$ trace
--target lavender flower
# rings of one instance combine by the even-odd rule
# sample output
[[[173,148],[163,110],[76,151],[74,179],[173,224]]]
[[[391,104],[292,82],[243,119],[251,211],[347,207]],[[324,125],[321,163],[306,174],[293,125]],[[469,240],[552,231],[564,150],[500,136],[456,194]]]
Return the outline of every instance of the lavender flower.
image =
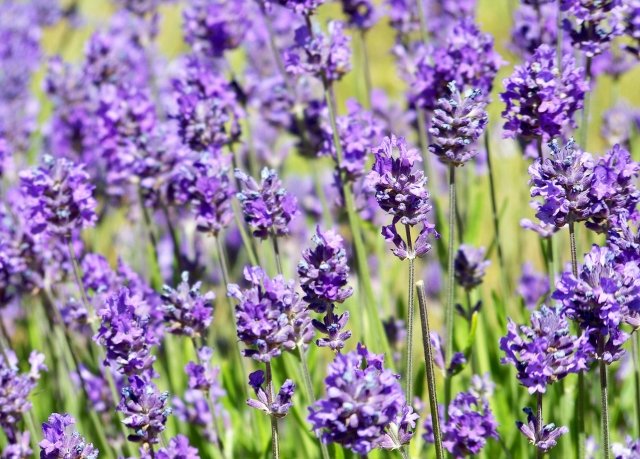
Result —
[[[298,14],[305,16],[309,16],[313,14],[318,7],[323,4],[325,0],[276,0],[277,3],[288,8],[292,10]]]
[[[544,453],[548,452],[556,445],[559,438],[568,432],[568,428],[564,426],[557,427],[552,423],[542,426],[540,426],[540,421],[530,408],[527,407],[522,410],[527,414],[527,424],[516,420],[516,425],[521,432],[525,435],[531,444]]]
[[[260,410],[273,417],[278,418],[285,417],[292,405],[292,398],[295,391],[295,384],[289,379],[286,380],[276,395],[275,399],[270,403],[268,399],[268,395],[262,387],[266,381],[263,370],[259,370],[249,374],[249,383],[254,390],[258,399],[251,399],[247,400],[247,404],[251,407]]]
[[[268,362],[273,358],[279,356],[283,350],[292,350],[299,346],[303,346],[311,340],[313,334],[309,315],[304,305],[295,291],[293,281],[286,281],[282,274],[270,279],[260,267],[244,267],[244,278],[250,283],[250,287],[242,291],[237,284],[229,284],[228,288],[229,296],[237,299],[239,303],[236,307],[235,313],[238,337],[248,348],[243,351],[245,356],[264,362]]]
[[[241,203],[245,221],[251,229],[255,237],[266,239],[273,235],[278,237],[288,235],[290,231],[289,224],[293,218],[299,214],[298,204],[296,198],[284,189],[276,171],[264,168],[261,174],[261,181],[260,185],[251,177],[239,170],[234,173],[241,185],[241,191],[236,195]]]
[[[529,167],[531,191],[531,197],[540,196],[543,200],[537,210],[536,216],[544,223],[562,227],[569,223],[587,220],[591,215],[590,208],[592,204],[589,195],[593,171],[593,161],[590,155],[577,148],[572,139],[561,149],[555,141],[548,144],[552,151],[552,155],[542,161],[538,160]]]
[[[549,278],[545,275],[535,271],[531,263],[527,262],[522,266],[522,274],[518,282],[517,292],[523,299],[525,306],[529,309],[534,309],[540,302],[544,300],[549,293],[550,287]]]
[[[640,192],[636,185],[637,178],[640,173],[640,164],[632,160],[629,152],[619,145],[614,145],[612,149],[603,156],[599,158],[594,167],[592,183],[589,189],[591,200],[593,204],[590,211],[591,217],[586,226],[598,232],[606,232],[612,225],[613,221],[617,219],[620,214],[633,212],[640,201]]]
[[[454,458],[461,458],[479,453],[484,447],[489,438],[498,439],[497,424],[487,401],[467,392],[460,392],[449,405],[448,412],[448,420],[444,420],[444,410],[441,406],[439,415],[444,447]],[[434,443],[433,427],[431,417],[427,417],[424,424],[425,432],[423,438],[430,443]]]
[[[615,226],[609,230],[608,237],[608,245],[615,255],[616,262],[622,264],[633,261],[637,262],[640,261],[640,233],[636,224],[628,220],[628,214],[623,214],[618,218]]]
[[[115,366],[125,375],[153,374],[153,364],[156,358],[151,353],[151,348],[158,343],[158,339],[151,325],[148,305],[140,294],[123,287],[107,299],[103,308],[98,311],[98,315],[101,320],[100,326],[94,340],[106,348],[106,357],[104,362],[105,366]]]
[[[117,409],[124,414],[123,424],[135,432],[128,436],[129,441],[141,443],[146,447],[159,443],[159,435],[165,430],[167,419],[172,410],[166,406],[168,397],[168,392],[159,393],[155,385],[142,379],[138,376],[130,376],[128,385],[122,389],[122,397]]]
[[[96,203],[92,195],[94,189],[90,182],[90,178],[81,165],[77,165],[63,158],[57,159],[46,156],[43,166],[20,173],[21,190],[25,200],[25,216],[27,220],[32,234],[38,234],[44,232],[53,236],[70,237],[74,228],[86,228],[94,225],[97,218],[95,213]]]
[[[410,82],[410,101],[417,106],[426,110],[431,111],[435,109],[440,99],[447,99],[449,95],[448,84],[453,81],[460,88],[476,88],[483,94],[490,94],[495,76],[498,69],[502,64],[502,60],[493,48],[493,40],[491,35],[482,33],[472,19],[468,17],[459,21],[452,27],[445,40],[433,47],[429,47],[419,55],[415,64],[415,70]]]
[[[627,3],[626,19],[625,24],[625,33],[634,41],[633,45],[626,48],[638,58],[640,55],[640,1],[636,0],[628,0]]]
[[[114,0],[115,4],[132,13],[143,17],[148,15],[152,15],[156,13],[158,8],[161,4],[171,0]]]
[[[337,353],[344,348],[345,342],[351,337],[352,333],[350,330],[344,330],[349,318],[349,312],[346,311],[341,314],[334,314],[335,307],[332,303],[328,308],[322,322],[315,319],[312,320],[312,324],[316,330],[327,337],[317,339],[316,344],[320,347],[327,347]]]
[[[609,47],[612,40],[624,32],[624,9],[622,0],[606,0],[602,1],[584,0],[561,0],[560,7],[567,17],[563,20],[563,28],[569,35],[574,47],[584,52],[587,57],[592,57],[601,53]]]
[[[343,238],[334,230],[321,231],[318,225],[313,240],[315,247],[306,249],[303,253],[303,258],[298,265],[298,274],[304,295],[303,300],[309,303],[309,307],[317,312],[325,312],[332,303],[341,303],[353,294],[353,289],[347,285],[349,272]]]
[[[191,446],[187,437],[180,434],[169,440],[168,446],[164,448],[160,448],[155,454],[155,459],[200,459],[200,457],[197,449]]]
[[[624,103],[618,103],[604,112],[602,120],[601,133],[602,138],[606,141],[609,146],[613,146],[617,143],[628,147],[635,126],[640,125],[640,112]]]
[[[437,332],[431,332],[430,339],[433,350],[434,364],[448,375],[453,376],[463,370],[467,362],[465,355],[461,352],[455,352],[451,357],[451,361],[447,360],[450,356],[446,356],[442,344],[442,340],[440,336]]]
[[[375,153],[375,161],[367,179],[374,186],[376,193],[376,199],[382,210],[393,216],[392,224],[382,228],[382,235],[396,246],[392,252],[401,259],[409,257],[420,257],[427,253],[432,246],[426,241],[430,235],[437,235],[434,225],[427,221],[427,213],[432,209],[429,200],[429,194],[425,188],[426,178],[420,169],[415,168],[415,164],[421,161],[418,151],[414,149],[408,149],[404,139],[394,137],[386,137]],[[413,241],[403,241],[395,228],[397,223],[411,227],[421,224],[422,228],[411,250],[407,244]]]
[[[328,35],[316,31],[312,31],[305,25],[295,30],[295,44],[284,52],[284,63],[287,72],[293,75],[313,75],[328,84],[339,80],[351,70],[351,60],[350,38],[344,32],[344,24],[339,21],[331,21],[328,25]]]
[[[365,31],[374,26],[378,19],[378,15],[375,8],[374,3],[370,0],[341,0],[343,13],[347,16],[349,26]]]
[[[314,431],[321,430],[323,442],[335,442],[363,456],[374,448],[388,446],[396,449],[398,445],[390,445],[386,432],[392,423],[399,425],[415,424],[415,416],[411,415],[412,409],[407,404],[398,380],[399,377],[383,367],[383,357],[369,352],[362,344],[358,344],[357,350],[346,354],[338,354],[328,368],[328,373],[325,383],[327,387],[327,395],[310,407],[308,419],[312,423]],[[411,439],[411,432],[407,432],[403,440],[406,444]],[[401,422],[404,417],[406,422]]]
[[[631,437],[627,435],[625,439],[625,444],[617,443],[613,443],[611,447],[614,459],[633,459],[637,458],[640,453],[640,440],[635,440]]]
[[[584,263],[577,278],[571,273],[565,272],[557,283],[553,298],[561,301],[563,313],[570,319],[575,321],[586,334],[591,345],[590,355],[602,360],[609,364],[620,359],[625,352],[622,346],[630,336],[620,328],[625,323],[630,324],[635,329],[640,328],[640,271],[637,263],[632,261],[622,264],[615,263],[615,254],[610,248],[593,245],[591,251],[585,255]]]
[[[202,59],[190,56],[186,61],[181,77],[172,80],[173,89],[177,107],[171,114],[178,124],[180,136],[185,144],[195,151],[209,151],[214,152],[222,146],[233,143],[239,138],[240,130],[239,119],[244,116],[232,87],[221,75],[211,71],[210,65]]]
[[[477,151],[474,145],[482,134],[488,122],[488,116],[485,110],[486,102],[480,98],[480,90],[474,90],[462,97],[453,81],[447,86],[451,92],[451,97],[438,100],[432,119],[432,127],[428,130],[432,136],[433,142],[429,147],[429,151],[437,156],[441,162],[459,167],[477,155]]]
[[[513,23],[514,23],[511,33],[511,47],[513,51],[527,60],[532,56],[541,45],[547,45],[552,46],[556,43],[558,31],[556,25],[559,12],[559,8],[556,2],[545,2],[537,6],[533,6],[526,2],[522,2],[514,13]],[[539,8],[539,13],[535,10]]]
[[[203,295],[200,291],[201,282],[197,282],[191,286],[189,284],[189,275],[186,271],[182,273],[182,281],[175,290],[167,285],[163,286],[164,315],[164,319],[168,326],[168,331],[173,334],[186,336],[191,338],[204,336],[213,319],[213,303],[216,295],[212,292],[208,292]]]
[[[583,101],[588,88],[583,70],[576,67],[575,59],[568,53],[563,55],[562,70],[558,69],[555,48],[543,43],[524,64],[517,66],[511,76],[503,81],[505,90],[500,97],[506,105],[502,115],[505,120],[504,129],[506,138],[519,136],[526,140],[537,139],[548,141],[561,134],[563,129],[568,125],[575,128],[574,114],[583,107]]]
[[[190,0],[183,13],[183,29],[185,40],[195,52],[207,57],[223,57],[225,52],[236,48],[240,46],[251,25],[247,2],[240,0],[228,2],[223,0]]]
[[[485,259],[485,250],[483,247],[477,248],[464,244],[459,248],[454,261],[454,272],[455,278],[459,285],[468,291],[473,289],[481,284],[484,277],[486,268],[490,265],[490,260]]]
[[[97,459],[99,452],[91,443],[86,443],[84,439],[78,432],[74,430],[75,421],[71,415],[54,413],[49,416],[48,421],[42,425],[42,430],[44,439],[39,443],[41,449],[40,456],[41,459]]]
[[[587,370],[592,350],[587,335],[583,334],[579,337],[571,336],[568,322],[560,310],[543,306],[542,309],[531,312],[531,327],[523,325],[518,326],[509,318],[507,325],[507,335],[500,339],[500,349],[506,354],[501,363],[506,364],[513,364],[518,371],[517,378],[528,390],[530,394],[545,393],[549,385],[565,377],[570,373],[576,373]]]
[[[188,388],[202,391],[206,394],[211,397],[219,398],[225,394],[224,390],[219,387],[219,376],[220,368],[212,366],[210,362],[213,353],[212,349],[205,346],[197,350],[198,358],[199,363],[189,362],[184,369],[188,377]]]

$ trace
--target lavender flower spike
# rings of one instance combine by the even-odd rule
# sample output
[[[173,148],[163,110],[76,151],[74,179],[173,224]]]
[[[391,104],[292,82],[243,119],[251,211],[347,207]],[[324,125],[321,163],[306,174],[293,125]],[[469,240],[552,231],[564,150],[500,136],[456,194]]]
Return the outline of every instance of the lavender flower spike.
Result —
[[[241,185],[241,190],[237,196],[241,203],[245,221],[253,231],[253,235],[261,239],[268,239],[271,235],[280,236],[285,236],[289,234],[289,224],[293,218],[299,214],[297,199],[283,188],[282,183],[275,171],[264,167],[261,176],[261,183],[259,184],[251,177],[237,169],[235,174]]]
[[[321,313],[326,311],[328,306],[334,303],[341,303],[353,294],[353,289],[347,285],[349,272],[343,238],[334,229],[321,232],[319,225],[313,238],[316,247],[307,249],[303,253],[303,258],[298,265],[298,274],[304,295],[303,300],[309,303],[309,307],[315,311]]]
[[[189,284],[189,275],[186,271],[182,273],[182,281],[175,290],[167,285],[163,286],[164,319],[168,326],[168,332],[178,335],[184,335],[192,338],[205,336],[206,332],[212,321],[213,317],[213,303],[216,295],[212,292],[208,292],[203,295],[200,292],[201,283],[197,282],[191,286]]]
[[[338,354],[328,368],[328,375],[325,381],[327,388],[326,395],[309,408],[309,420],[313,426],[313,430],[321,430],[324,443],[335,442],[361,455],[365,455],[375,448],[382,447],[394,449],[399,447],[388,439],[387,429],[391,428],[401,433],[398,437],[402,443],[409,443],[416,417],[407,404],[398,380],[398,376],[383,367],[383,356],[370,353],[362,344],[358,344],[357,350],[346,354]]]
[[[191,446],[187,437],[180,434],[170,440],[168,447],[159,449],[155,454],[155,459],[201,459],[197,449]]]
[[[44,438],[39,444],[41,449],[40,456],[41,459],[97,459],[99,451],[90,443],[86,443],[83,437],[73,428],[75,421],[70,415],[53,413],[49,416],[48,421],[42,425],[43,436]]]
[[[490,265],[490,260],[485,259],[485,250],[483,247],[475,248],[469,245],[463,244],[459,248],[454,261],[454,272],[455,278],[459,285],[469,291],[481,284],[484,277],[486,268]]]
[[[559,438],[568,432],[568,428],[564,426],[556,427],[553,423],[545,425],[540,429],[540,421],[530,408],[527,407],[522,410],[527,414],[527,422],[526,424],[520,421],[516,421],[516,425],[529,441],[533,445],[541,451],[545,453],[552,449],[556,445]]]
[[[437,156],[442,163],[461,166],[478,154],[475,144],[482,134],[488,122],[488,116],[485,109],[487,101],[480,97],[481,91],[475,89],[463,97],[454,82],[450,82],[448,87],[451,92],[451,98],[442,98],[438,100],[432,119],[432,126],[429,130],[434,142],[429,146],[429,151]]]
[[[251,407],[262,411],[271,416],[278,418],[282,418],[286,416],[292,405],[292,399],[296,386],[290,379],[286,380],[276,395],[275,400],[269,403],[267,394],[262,387],[266,381],[263,370],[259,370],[249,374],[249,383],[254,390],[258,399],[251,399],[247,400],[247,404]]]
[[[244,351],[244,355],[262,362],[269,362],[273,358],[279,356],[283,350],[292,350],[299,346],[304,346],[313,338],[313,330],[308,311],[296,292],[293,281],[286,281],[281,274],[271,280],[260,267],[244,267],[244,277],[251,285],[248,289],[242,290],[235,284],[229,284],[228,288],[229,296],[237,299],[239,303],[235,310],[238,337],[248,347]]]
[[[122,389],[122,397],[117,409],[125,415],[124,424],[134,432],[128,436],[129,441],[141,443],[146,449],[158,443],[160,434],[165,430],[167,418],[171,413],[171,408],[166,406],[168,397],[168,392],[159,393],[155,385],[142,379],[138,376],[133,376],[129,378],[129,385]]]
[[[503,365],[509,363],[514,365],[518,372],[517,377],[521,384],[528,388],[529,394],[545,393],[549,385],[565,377],[570,373],[576,373],[586,370],[590,361],[590,354],[593,350],[588,340],[588,336],[584,334],[579,337],[571,336],[568,322],[558,309],[543,306],[540,310],[531,312],[531,327],[523,325],[518,327],[510,318],[507,325],[507,335],[500,339],[500,349],[506,354],[502,361]]]

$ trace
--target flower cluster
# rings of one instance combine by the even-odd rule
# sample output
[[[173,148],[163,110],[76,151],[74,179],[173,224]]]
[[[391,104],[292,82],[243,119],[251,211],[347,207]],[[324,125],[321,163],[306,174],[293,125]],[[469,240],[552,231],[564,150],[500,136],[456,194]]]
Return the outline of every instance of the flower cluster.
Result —
[[[547,2],[537,5],[533,5],[522,2],[514,13],[514,23],[511,34],[512,49],[527,60],[531,57],[541,45],[554,45],[557,40],[558,31],[556,26],[559,9],[555,2]]]
[[[445,422],[444,411],[441,406],[439,414],[442,434],[442,442],[445,449],[456,459],[478,454],[484,447],[489,438],[498,439],[497,423],[486,399],[479,397],[468,392],[462,392],[457,395],[448,407],[448,417]],[[431,417],[427,417],[424,424],[425,431],[424,438],[426,442],[434,443],[433,427]]]
[[[347,17],[349,26],[365,31],[374,26],[378,19],[378,15],[373,1],[369,0],[342,0],[342,8],[344,13]]]
[[[473,289],[481,284],[485,275],[486,268],[490,265],[490,260],[485,259],[485,250],[483,247],[477,248],[463,243],[459,248],[454,261],[454,275],[458,284],[468,291]]]
[[[575,127],[573,116],[582,106],[588,87],[583,70],[577,67],[574,59],[569,53],[563,56],[561,71],[557,65],[556,50],[551,46],[545,44],[537,48],[532,56],[523,64],[516,67],[512,75],[503,82],[505,90],[500,96],[506,106],[503,112],[505,136],[512,137],[519,136],[526,140],[541,139],[548,142],[554,137],[560,135],[567,126]]]
[[[559,438],[568,432],[568,428],[564,426],[557,427],[552,423],[543,426],[539,425],[541,421],[529,407],[522,409],[527,415],[527,424],[520,421],[515,422],[518,429],[522,432],[532,445],[544,453],[548,452],[556,445]]]
[[[91,443],[87,443],[84,439],[78,432],[74,430],[75,421],[71,415],[54,413],[48,417],[48,421],[42,425],[43,439],[39,444],[41,450],[40,459],[97,459],[99,452]]]
[[[328,368],[328,374],[325,380],[327,391],[326,395],[309,408],[310,413],[308,417],[315,431],[322,431],[322,441],[327,442],[335,442],[361,455],[368,454],[373,448],[390,446],[394,450],[398,445],[390,445],[386,430],[394,423],[400,430],[400,441],[408,442],[417,417],[407,404],[396,375],[384,368],[382,356],[370,353],[362,344],[358,344],[357,350],[346,354],[338,354]]]
[[[488,116],[485,110],[486,101],[480,98],[480,91],[476,89],[463,97],[456,86],[455,82],[451,82],[448,86],[452,96],[438,100],[432,119],[432,125],[429,131],[434,142],[429,146],[429,151],[437,156],[442,163],[461,166],[478,154],[475,144],[482,134],[488,122]]]
[[[621,264],[615,262],[615,252],[609,248],[593,245],[591,251],[585,255],[584,263],[577,277],[569,272],[564,272],[557,284],[553,297],[562,303],[562,311],[568,318],[577,322],[581,329],[585,331],[591,344],[590,355],[609,363],[619,360],[625,352],[622,346],[629,336],[621,327],[625,322],[636,329],[640,327],[640,269],[634,261]]]
[[[153,374],[153,365],[155,358],[151,352],[152,347],[158,343],[158,338],[151,326],[149,314],[149,306],[144,300],[141,294],[124,287],[108,297],[103,307],[98,312],[101,323],[94,340],[105,347],[106,353],[104,364],[108,366],[115,366],[125,375]]]
[[[171,412],[171,408],[167,407],[168,392],[159,393],[154,384],[146,381],[138,376],[129,377],[128,385],[122,389],[122,397],[117,407],[118,411],[124,414],[123,424],[134,431],[128,437],[129,441],[142,443],[145,448],[158,443],[160,434],[165,430],[167,419]]]
[[[313,238],[315,247],[306,249],[303,253],[303,259],[299,262],[297,270],[302,290],[305,294],[303,298],[314,311],[322,313],[335,303],[341,303],[353,294],[353,289],[347,285],[349,272],[343,238],[334,230],[321,231],[319,225]]]
[[[350,37],[344,33],[344,24],[339,21],[331,21],[328,26],[327,35],[309,29],[306,25],[298,28],[295,32],[295,45],[285,50],[284,60],[287,72],[293,75],[312,75],[318,77],[328,84],[339,80],[351,70],[351,58]]]
[[[525,305],[529,309],[533,309],[542,301],[546,298],[550,291],[550,285],[549,278],[543,274],[537,273],[529,262],[526,262],[523,266],[517,289],[517,293],[522,297]]]
[[[182,273],[182,281],[175,290],[165,284],[162,295],[164,306],[164,319],[167,325],[169,332],[178,335],[184,335],[191,338],[204,336],[212,322],[215,296],[214,292],[208,292],[203,295],[200,291],[201,286],[201,282],[197,282],[191,286],[189,284],[189,275],[186,271]]]
[[[251,407],[260,410],[273,417],[278,418],[285,417],[292,405],[292,398],[294,394],[296,386],[290,379],[286,380],[276,395],[273,401],[269,401],[269,396],[262,387],[266,381],[263,370],[259,370],[249,374],[249,384],[253,389],[258,399],[251,399],[247,400],[247,404]]]
[[[210,362],[212,357],[213,350],[205,346],[197,350],[198,358],[199,363],[189,362],[184,369],[188,377],[188,385],[190,389],[199,390],[204,392],[210,396],[218,397],[224,395],[224,391],[218,386],[218,380],[219,368],[212,366]]]
[[[623,20],[625,12],[622,0],[606,0],[602,1],[584,0],[561,0],[560,5],[561,10],[567,15],[563,22],[563,28],[569,34],[573,46],[582,51],[589,57],[600,54],[608,48],[615,37],[623,34],[625,28]]]
[[[540,310],[536,310],[531,313],[531,327],[524,325],[518,326],[510,318],[507,325],[507,335],[500,339],[500,349],[506,354],[502,360],[502,364],[513,364],[518,373],[516,378],[528,389],[529,393],[545,393],[549,385],[565,377],[570,373],[576,373],[588,369],[592,348],[588,340],[588,336],[584,334],[579,337],[571,336],[568,322],[559,309],[543,306]]]
[[[241,189],[237,196],[241,204],[245,221],[251,229],[255,237],[266,239],[272,236],[285,236],[289,234],[289,223],[299,212],[297,199],[283,188],[282,183],[275,170],[264,168],[261,174],[261,184],[257,183],[254,178],[249,176],[240,170],[236,170],[236,177],[240,183]]]
[[[155,454],[155,459],[200,459],[200,457],[197,449],[189,445],[189,439],[185,436],[180,434],[170,440],[168,446],[159,449]]]
[[[427,213],[432,209],[429,200],[429,194],[425,188],[426,178],[422,170],[415,167],[416,163],[420,163],[421,159],[417,149],[408,148],[403,138],[385,137],[380,146],[375,152],[375,161],[371,171],[367,178],[375,189],[376,200],[382,210],[393,216],[392,223],[382,229],[383,236],[394,244],[393,253],[401,259],[422,256],[430,250],[431,246],[428,242],[428,237],[437,234],[434,225],[427,221]],[[423,225],[415,242],[412,240],[409,228],[417,225]],[[403,240],[397,231],[396,224],[404,225],[407,230],[407,241]]]
[[[20,172],[21,189],[25,200],[25,217],[28,223],[32,234],[44,233],[51,235],[63,237],[70,237],[73,229],[93,226],[97,219],[95,211],[96,202],[93,196],[93,186],[90,182],[90,178],[81,165],[77,165],[63,158],[55,159],[47,156],[43,165],[34,169]]]
[[[471,18],[465,18],[456,23],[451,29],[445,40],[441,43],[429,48],[418,57],[410,87],[411,91],[410,100],[417,106],[426,110],[431,111],[435,109],[439,100],[448,98],[449,93],[448,84],[453,81],[460,88],[476,88],[483,94],[490,94],[495,76],[498,69],[502,64],[502,60],[493,48],[493,38],[488,34],[482,33]]]
[[[267,362],[281,354],[283,350],[292,350],[299,346],[304,346],[312,339],[313,331],[308,311],[296,292],[293,281],[288,281],[280,274],[271,280],[260,267],[245,267],[244,276],[251,286],[243,291],[237,284],[229,284],[228,289],[229,295],[239,301],[235,313],[238,337],[248,347],[244,351],[244,355],[260,361]]]
[[[537,161],[529,167],[531,190],[531,197],[541,197],[544,201],[538,204],[536,216],[544,223],[558,227],[562,227],[569,223],[587,220],[591,214],[590,186],[593,173],[593,161],[590,155],[576,147],[574,141],[570,140],[561,149],[555,141],[548,144],[552,151],[552,156]]]
[[[633,459],[640,454],[640,440],[634,440],[631,436],[626,436],[625,440],[625,444],[617,443],[612,443],[611,448],[612,452],[615,459]]]
[[[184,143],[194,150],[215,152],[219,147],[235,142],[240,134],[240,127],[239,120],[244,116],[233,88],[222,76],[211,70],[210,66],[203,59],[191,56],[186,61],[181,77],[172,80],[176,107],[170,116],[178,122],[179,133]]]

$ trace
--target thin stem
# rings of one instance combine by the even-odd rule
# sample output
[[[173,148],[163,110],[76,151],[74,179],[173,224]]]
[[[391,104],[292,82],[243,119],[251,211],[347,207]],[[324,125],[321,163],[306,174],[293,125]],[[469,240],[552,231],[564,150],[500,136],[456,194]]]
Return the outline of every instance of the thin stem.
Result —
[[[341,166],[343,159],[342,145],[338,133],[335,108],[335,95],[331,84],[325,82],[325,100],[328,108],[330,121],[336,153],[336,167],[339,174],[349,223],[352,235],[356,258],[358,277],[365,294],[364,307],[369,309],[365,315],[365,329],[368,330],[373,327],[374,340],[382,345],[384,353],[389,357],[389,366],[394,366],[389,345],[384,333],[381,322],[378,318],[375,298],[371,282],[371,277],[364,244],[350,184],[344,179]]]
[[[363,104],[367,109],[371,109],[372,101],[372,79],[369,61],[369,58],[366,40],[366,30],[361,30],[359,34],[360,41],[362,54],[363,64],[364,81],[365,93],[365,103]]]
[[[168,207],[163,203],[162,205],[162,209],[167,225],[172,243],[174,255],[177,271],[174,275],[175,280],[179,279],[179,277],[183,270],[183,262],[181,253],[180,248],[180,243],[178,235],[175,227],[172,222]]]
[[[301,364],[301,368],[307,399],[309,401],[310,405],[314,404],[316,400],[315,396],[308,366],[306,361],[306,357],[302,346],[297,346],[300,360]],[[328,459],[330,458],[327,446],[321,439],[319,434],[315,433],[318,438],[321,450],[322,458],[324,459]]]
[[[563,43],[563,29],[562,24],[563,20],[562,15],[562,11],[559,5],[556,9],[557,13],[556,31],[557,35],[556,48],[556,52],[557,66],[561,75],[562,72],[563,58],[563,49],[562,51]],[[557,1],[560,3],[560,0]]]
[[[580,139],[580,146],[585,152],[587,149],[589,116],[591,96],[591,89],[590,87],[592,83],[591,67],[592,61],[592,57],[587,57],[585,65],[585,71],[587,83],[589,85],[589,89],[585,94],[580,131],[581,136]]]
[[[72,263],[72,268],[75,281],[81,297],[81,300],[89,315],[89,321],[91,322],[95,319],[94,315],[94,311],[93,307],[86,294],[85,287],[83,283],[78,261],[75,252],[71,238],[67,238],[67,245],[69,253],[70,258]]]
[[[415,257],[413,251],[413,245],[410,226],[406,223],[405,228],[407,244],[409,256],[409,274],[408,297],[407,335],[406,338],[406,399],[409,404],[411,402],[413,395],[412,384],[413,386],[413,333],[414,303],[414,289],[415,267]]]
[[[223,447],[222,438],[221,434],[222,430],[219,425],[220,420],[216,414],[215,407],[209,390],[203,391],[206,400],[208,409],[209,409],[213,423],[213,427],[215,431],[216,437],[216,447],[221,451],[223,451]],[[205,366],[210,362],[203,362],[198,351],[199,347],[197,343],[195,338],[192,338],[191,341],[193,345],[196,355],[198,363],[203,366]]]
[[[433,351],[430,338],[430,329],[428,313],[426,303],[426,295],[423,280],[416,281],[416,289],[418,300],[421,322],[423,349],[425,362],[427,381],[429,400],[436,455],[436,459],[443,459],[444,455],[439,419],[439,414],[435,378],[433,363]]]
[[[536,434],[538,438],[541,438],[543,425],[543,417],[542,413],[543,407],[542,393],[538,392],[537,395],[537,412],[538,428]],[[542,450],[538,447],[536,447],[536,455],[537,459],[542,459],[544,454]]]
[[[636,419],[636,430],[637,434],[636,437],[640,436],[640,356],[639,352],[640,342],[640,334],[636,333],[632,340],[632,353],[634,365],[634,375],[635,397]]]
[[[576,418],[578,429],[578,457],[581,459],[585,457],[586,443],[585,418],[585,407],[586,401],[585,397],[586,393],[584,372],[580,372],[578,375],[577,402],[577,420]],[[570,245],[572,272],[575,278],[578,276],[578,270],[576,249],[575,226],[574,222],[570,220],[569,225]]]
[[[418,131],[419,139],[420,149],[422,156],[423,164],[423,168],[425,176],[429,176],[428,169],[429,171],[429,160],[428,149],[429,143],[426,128],[426,119],[425,114],[423,109],[417,108],[416,112],[417,116]],[[429,177],[433,183],[434,190],[438,188],[435,183],[436,174]]]
[[[150,216],[148,210],[144,204],[141,187],[139,190],[139,199],[148,236],[151,245],[152,253],[156,268],[159,267],[158,244],[156,236],[154,232]]]
[[[279,247],[278,239],[275,233],[271,232],[271,238],[273,246],[276,264],[276,266],[278,274],[282,275],[283,273],[282,265]]]
[[[448,255],[448,288],[446,309],[445,314],[446,336],[445,359],[445,368],[448,364],[448,361],[452,358],[454,345],[454,291],[455,287],[454,280],[454,272],[453,268],[454,262],[455,217],[456,194],[455,181],[455,165],[449,164],[449,230]],[[447,373],[445,381],[445,405],[448,406],[451,393],[451,376]]]
[[[422,41],[426,44],[429,38],[427,28],[425,15],[424,10],[424,2],[421,0],[417,0],[416,3],[418,12],[420,28],[420,34]]]
[[[484,138],[488,171],[490,192],[490,198],[492,209],[492,217],[494,229],[496,249],[501,272],[501,278],[503,282],[504,294],[508,294],[508,284],[506,280],[506,268],[500,235],[499,216],[499,211],[497,206],[496,191],[495,183],[490,151],[491,151],[490,146],[489,131],[487,128]]]
[[[279,442],[279,436],[278,431],[277,418],[273,416],[270,416],[271,423],[272,439],[272,453],[274,459],[280,459]],[[274,390],[273,386],[271,365],[270,362],[265,362],[265,369],[267,389],[267,398],[270,406],[273,402],[274,396]]]
[[[608,396],[608,386],[607,365],[603,358],[604,348],[604,339],[600,338],[598,354],[600,358],[599,364],[601,399],[601,419],[602,441],[603,459],[609,459],[610,455],[609,421]]]

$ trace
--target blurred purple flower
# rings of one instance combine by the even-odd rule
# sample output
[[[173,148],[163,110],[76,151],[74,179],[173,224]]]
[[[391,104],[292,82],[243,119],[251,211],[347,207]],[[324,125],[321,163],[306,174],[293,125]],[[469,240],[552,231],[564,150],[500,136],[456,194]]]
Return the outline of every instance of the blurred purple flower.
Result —
[[[485,251],[484,247],[477,248],[463,243],[459,248],[456,254],[454,264],[454,275],[458,284],[468,291],[473,289],[481,284],[486,273],[486,269],[490,264],[490,260],[485,258]]]
[[[513,20],[514,24],[511,33],[511,49],[525,60],[529,60],[531,57],[541,45],[555,46],[557,39],[558,31],[556,26],[559,9],[557,2],[551,1],[539,2],[538,8],[533,6],[537,2],[522,2],[515,11]],[[536,9],[539,8],[539,14]]]
[[[550,291],[549,277],[534,270],[533,265],[529,262],[525,262],[522,267],[522,274],[518,282],[517,292],[522,298],[526,307],[530,309],[536,308],[538,304],[545,300]]]
[[[564,426],[556,427],[553,423],[540,426],[540,421],[529,407],[522,409],[527,415],[527,424],[520,421],[516,421],[516,425],[520,431],[524,434],[531,444],[544,453],[549,451],[556,446],[557,442],[560,437],[568,432],[568,428]]]
[[[375,25],[379,17],[379,16],[373,1],[369,0],[341,0],[343,13],[347,16],[349,26],[359,29],[362,31],[366,31]]]
[[[183,435],[179,434],[170,439],[167,447],[160,448],[155,454],[155,459],[201,459],[198,450],[189,444],[189,439]]]
[[[97,459],[99,452],[91,443],[86,443],[83,437],[74,429],[75,421],[71,415],[54,413],[49,416],[48,421],[42,425],[43,439],[39,444],[41,449],[40,454],[40,459]]]
[[[640,440],[634,440],[631,436],[627,435],[625,439],[625,444],[617,443],[612,443],[611,448],[614,459],[637,459],[640,455]]]
[[[292,10],[296,13],[305,16],[309,16],[313,15],[316,9],[326,1],[324,0],[274,0],[279,4],[287,8]]]
[[[622,0],[606,0],[602,1],[584,0],[561,0],[560,7],[565,14],[563,22],[563,27],[570,37],[574,47],[584,52],[587,57],[592,57],[601,53],[607,49],[614,38],[624,33],[624,19],[625,9]]]

